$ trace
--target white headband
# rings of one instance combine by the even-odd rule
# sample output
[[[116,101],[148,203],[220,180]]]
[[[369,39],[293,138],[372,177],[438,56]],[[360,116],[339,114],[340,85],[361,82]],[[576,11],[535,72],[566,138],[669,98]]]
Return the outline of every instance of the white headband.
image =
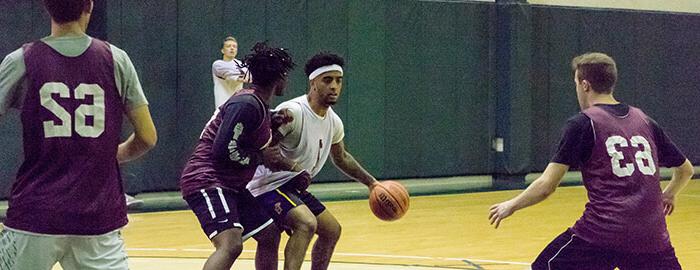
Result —
[[[332,64],[334,65],[329,65],[320,67],[313,71],[309,76],[309,80],[312,80],[318,76],[326,72],[333,71],[339,71],[341,74],[342,76],[343,71],[342,67],[336,64]]]

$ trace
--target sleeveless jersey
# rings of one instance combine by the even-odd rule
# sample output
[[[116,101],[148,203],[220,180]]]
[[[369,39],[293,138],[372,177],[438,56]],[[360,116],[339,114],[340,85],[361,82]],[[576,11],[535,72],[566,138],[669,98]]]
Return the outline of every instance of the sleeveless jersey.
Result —
[[[224,187],[235,190],[245,190],[245,186],[253,176],[257,164],[251,164],[247,166],[235,166],[225,161],[221,161],[214,158],[212,150],[216,136],[225,116],[223,112],[218,111],[206,126],[201,136],[193,154],[185,166],[180,181],[181,193],[185,196],[200,191],[198,190],[214,187]],[[252,89],[243,89],[238,92],[225,103],[235,102],[245,95],[254,97],[263,116],[260,120],[258,126],[248,131],[244,131],[239,138],[240,146],[250,151],[258,151],[268,145],[271,139],[270,118],[266,105],[254,94]]]
[[[598,107],[594,106],[582,112],[591,119],[594,132],[594,144],[590,158],[582,167],[583,182],[588,192],[589,201],[586,205],[583,215],[572,228],[576,235],[589,242],[601,246],[631,252],[640,252],[645,253],[661,251],[671,247],[663,210],[662,195],[659,182],[658,157],[653,132],[645,114],[640,110],[630,106],[629,113],[621,117],[613,115]]]
[[[317,115],[311,108],[308,102],[307,94],[279,104],[278,109],[288,108],[295,119],[287,125],[292,125],[291,132],[280,141],[280,147],[283,156],[298,163],[303,168],[313,177],[317,175],[325,164],[330,153],[331,145],[342,141],[344,135],[343,124],[338,115],[330,107],[324,117]],[[257,170],[253,179],[247,187],[254,196],[258,196],[262,194],[273,190],[283,185],[299,173],[286,171],[273,172],[261,164]]]
[[[123,191],[116,155],[119,142],[124,107],[116,85],[113,58],[109,43],[93,38],[90,45],[84,53],[76,57],[64,56],[40,40],[23,46],[28,86],[21,111],[25,159],[17,174],[17,179],[13,185],[6,223],[9,228],[43,234],[94,235],[107,233],[126,225],[127,219]]]

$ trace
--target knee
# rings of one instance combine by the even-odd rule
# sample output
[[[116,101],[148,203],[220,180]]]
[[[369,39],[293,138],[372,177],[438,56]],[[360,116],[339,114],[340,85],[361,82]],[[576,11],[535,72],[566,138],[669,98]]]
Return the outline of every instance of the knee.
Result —
[[[227,243],[222,244],[221,246],[217,248],[217,249],[225,255],[228,259],[233,260],[237,259],[242,252],[243,248],[242,241],[238,240],[234,240]]]
[[[323,229],[319,231],[319,237],[323,237],[337,242],[341,235],[342,231],[342,227],[339,223],[335,222],[335,223],[330,224]]]
[[[254,236],[254,237],[257,242],[259,246],[273,247],[277,248],[279,245],[281,232],[273,225],[271,225],[271,226],[260,232]]]
[[[312,218],[308,218],[300,219],[293,227],[294,234],[295,233],[299,232],[305,234],[312,235],[316,232],[318,225],[316,219],[312,215]]]

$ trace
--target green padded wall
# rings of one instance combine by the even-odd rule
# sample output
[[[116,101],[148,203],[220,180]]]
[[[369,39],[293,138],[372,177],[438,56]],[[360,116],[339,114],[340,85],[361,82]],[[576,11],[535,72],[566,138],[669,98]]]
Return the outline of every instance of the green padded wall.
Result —
[[[461,174],[479,174],[488,173],[491,167],[490,138],[493,132],[492,94],[490,48],[491,19],[493,12],[493,5],[472,3],[468,4],[427,2],[408,2],[393,1],[387,4],[385,11],[386,29],[385,56],[386,62],[384,126],[379,128],[385,132],[384,176],[389,177],[422,177]]]
[[[180,142],[178,134],[178,126],[183,122],[179,120],[178,99],[179,101],[178,81],[180,68],[178,59],[177,28],[177,6],[176,1],[110,1],[107,4],[106,20],[108,36],[107,40],[128,53],[139,75],[140,80],[149,103],[149,107],[158,132],[158,145],[143,158],[123,165],[123,173],[125,188],[130,192],[138,192],[146,190],[168,190],[177,185],[177,179],[181,165],[175,162],[178,155]],[[131,133],[131,129],[125,128],[124,137]],[[124,127],[131,127],[128,123]]]
[[[524,1],[468,2],[437,1],[329,0],[274,0],[217,1],[204,5],[199,1],[176,0],[160,1],[99,0],[88,33],[102,37],[128,52],[140,76],[159,135],[159,145],[145,157],[123,167],[128,192],[176,190],[180,170],[190,154],[204,125],[213,112],[211,63],[220,57],[221,40],[229,34],[239,39],[239,59],[245,55],[256,41],[268,40],[272,44],[289,48],[297,64],[286,96],[276,99],[273,104],[305,93],[308,85],[303,69],[306,59],[322,49],[338,53],[346,58],[345,86],[340,101],[334,108],[344,121],[346,130],[345,143],[352,154],[378,178],[406,178],[480,174],[519,176],[545,167],[555,147],[565,120],[578,111],[569,63],[573,56],[593,49],[608,52],[619,62],[620,78],[616,96],[645,110],[661,124],[692,161],[700,163],[700,147],[697,143],[700,88],[700,52],[694,44],[700,37],[700,15],[527,5]],[[49,23],[40,1],[0,0],[0,9],[13,16],[0,17],[0,55],[6,55],[28,41],[43,37],[49,33]],[[0,151],[0,197],[5,198],[21,158],[21,138],[18,112],[11,112],[0,121],[0,137],[6,144]],[[317,181],[344,181],[348,178],[328,164]],[[506,152],[499,154],[491,151],[491,139],[496,136],[506,137]]]
[[[700,114],[698,89],[700,89],[700,68],[697,64],[700,59],[700,53],[692,43],[700,37],[700,33],[691,30],[700,26],[700,15],[616,10],[598,10],[541,6],[533,6],[533,55],[532,59],[533,103],[533,140],[532,171],[542,171],[554,152],[566,119],[579,111],[570,64],[571,59],[575,56],[590,51],[602,51],[612,56],[618,64],[619,78],[615,93],[619,100],[641,108],[661,125],[669,135],[694,163],[700,162],[700,147],[695,143],[700,126],[696,116]]]

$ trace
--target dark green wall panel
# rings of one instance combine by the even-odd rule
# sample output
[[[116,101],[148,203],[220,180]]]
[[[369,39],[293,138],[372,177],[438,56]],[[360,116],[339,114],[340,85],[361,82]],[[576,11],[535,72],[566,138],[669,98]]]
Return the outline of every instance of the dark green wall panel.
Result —
[[[178,71],[177,58],[178,54],[177,33],[177,1],[118,1],[109,2],[108,17],[111,22],[112,18],[117,22],[109,23],[110,32],[116,35],[109,35],[109,41],[126,51],[129,55],[138,73],[145,93],[149,101],[149,107],[159,135],[158,146],[148,153],[144,158],[125,164],[123,168],[126,188],[131,192],[137,192],[143,190],[162,190],[171,189],[176,183],[175,179],[179,174],[179,164],[173,162],[173,157],[178,155],[178,147],[172,147],[180,144],[178,137],[178,120],[176,116],[178,112]]]
[[[561,130],[567,119],[579,111],[570,64],[571,59],[575,56],[590,51],[599,51],[607,53],[615,59],[618,65],[619,79],[615,92],[616,99],[641,108],[659,123],[691,160],[696,163],[700,161],[700,149],[693,138],[700,130],[696,115],[700,115],[700,107],[692,105],[700,103],[700,80],[696,74],[700,74],[700,67],[696,64],[700,59],[700,54],[692,43],[700,37],[699,32],[690,30],[700,26],[700,15],[613,10],[598,10],[533,6],[533,72],[531,76],[533,83],[533,106],[541,109],[533,114],[533,139],[534,150],[531,170],[536,171],[543,170],[551,156],[561,135]]]
[[[203,127],[214,111],[210,63],[219,58],[222,38],[233,34],[239,41],[239,58],[243,58],[256,41],[267,40],[273,45],[289,48],[298,66],[292,73],[287,95],[274,99],[273,104],[306,93],[308,82],[302,68],[308,58],[319,51],[336,52],[346,59],[344,89],[340,101],[334,108],[344,121],[346,129],[345,143],[352,154],[378,178],[426,177],[469,174],[518,173],[543,170],[555,149],[565,120],[579,111],[569,64],[572,57],[591,50],[608,52],[618,61],[620,74],[616,95],[621,100],[640,107],[657,120],[694,163],[700,162],[700,147],[696,143],[700,125],[696,118],[700,114],[699,73],[700,52],[695,44],[700,38],[700,19],[698,15],[542,6],[510,3],[356,0],[292,0],[238,1],[216,0],[204,6],[201,1],[181,0],[147,1],[115,0],[100,2],[88,32],[106,39],[129,53],[140,76],[159,134],[159,146],[143,158],[124,167],[129,192],[176,189],[181,168],[189,156]],[[42,37],[49,33],[49,21],[39,1],[0,0],[0,9],[13,16],[0,17],[0,55],[6,55],[28,41]],[[20,161],[21,139],[18,112],[11,112],[0,121],[1,136],[6,145],[0,152],[0,197],[5,197]],[[491,151],[491,139],[504,129],[508,138],[506,152],[501,158]],[[317,181],[342,181],[348,178],[327,163]],[[516,8],[497,10],[499,4],[516,4]]]
[[[388,100],[383,91],[386,84],[386,33],[384,11],[386,7],[385,1],[373,0],[370,5],[377,8],[369,9],[364,8],[366,4],[362,2],[352,1],[348,4],[348,31],[346,61],[347,68],[345,69],[343,99],[354,106],[348,106],[346,113],[342,115],[345,126],[345,140],[346,147],[363,165],[367,170],[376,175],[384,175],[386,171],[384,167],[384,160],[386,136],[385,105]]]

